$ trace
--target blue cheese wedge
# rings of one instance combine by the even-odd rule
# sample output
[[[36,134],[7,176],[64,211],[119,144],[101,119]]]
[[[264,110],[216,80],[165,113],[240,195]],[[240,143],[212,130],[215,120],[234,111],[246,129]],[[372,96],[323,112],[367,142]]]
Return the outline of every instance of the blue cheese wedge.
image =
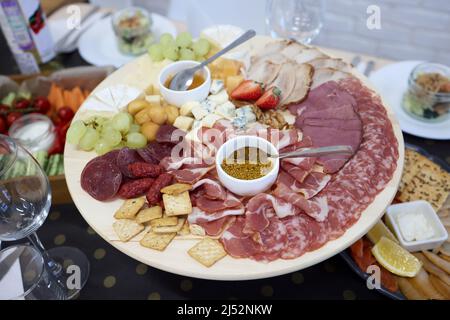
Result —
[[[213,80],[211,84],[210,91],[211,94],[214,95],[218,94],[220,91],[224,89],[224,82],[221,80]]]
[[[229,101],[228,95],[226,91],[227,90],[222,89],[221,91],[216,94],[215,94],[208,96],[207,100],[214,102],[217,104],[222,104],[228,101]]]
[[[187,102],[181,106],[180,111],[180,115],[183,116],[192,116],[192,109],[196,106],[200,106],[200,103],[196,101],[189,101],[191,102]]]
[[[207,99],[201,102],[201,106],[210,113],[214,113],[215,110],[218,104],[214,102]]]
[[[256,120],[256,116],[253,111],[251,106],[244,106],[239,108],[238,108],[235,113],[235,117],[232,121],[233,126],[237,128],[242,129],[246,127],[248,125],[255,122]]]
[[[191,111],[192,114],[196,120],[200,120],[204,118],[205,116],[209,114],[208,110],[207,110],[200,104],[194,106]]]
[[[231,120],[236,117],[236,108],[233,103],[229,102],[231,101],[225,101],[227,102],[221,104],[217,106],[214,113],[224,118]]]
[[[212,128],[217,121],[223,118],[223,117],[216,114],[211,113],[204,117],[201,121],[201,125],[205,127]]]

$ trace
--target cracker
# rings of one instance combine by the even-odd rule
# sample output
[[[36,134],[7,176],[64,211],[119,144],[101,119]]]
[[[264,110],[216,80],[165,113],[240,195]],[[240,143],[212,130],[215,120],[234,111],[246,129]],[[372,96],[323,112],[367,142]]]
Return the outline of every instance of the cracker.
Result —
[[[195,246],[188,250],[188,254],[193,258],[205,266],[210,267],[218,261],[227,255],[227,254],[222,245],[218,240],[214,240],[209,238],[205,238],[196,244]]]
[[[192,211],[192,206],[188,191],[183,192],[177,195],[162,194],[166,216],[174,216],[190,214]]]
[[[189,222],[188,224],[187,218],[181,229],[177,232],[177,236],[186,236],[190,235]]]
[[[126,242],[138,234],[143,230],[144,230],[144,226],[140,224],[133,220],[127,219],[122,219],[115,221],[113,224],[113,228],[115,232],[121,241]]]
[[[147,208],[140,211],[139,212],[136,217],[136,222],[141,223],[146,223],[148,222],[162,217],[162,208],[159,206],[152,206],[154,207]]]
[[[145,202],[145,197],[140,197],[142,198],[129,199],[125,201],[122,205],[116,212],[114,216],[117,219],[133,219],[140,209],[141,209]]]
[[[170,243],[174,238],[176,235],[176,233],[157,234],[152,231],[150,231],[141,239],[140,244],[145,247],[161,251],[165,250],[165,249]]]
[[[185,218],[178,218],[178,221],[176,225],[172,226],[162,226],[152,227],[152,231],[159,234],[162,233],[176,233],[181,230],[185,222]]]
[[[161,193],[166,194],[173,195],[177,195],[186,191],[188,191],[192,189],[192,185],[188,184],[180,183],[176,183],[165,187],[161,189]]]
[[[152,228],[156,227],[171,226],[176,226],[178,223],[178,218],[175,216],[171,216],[173,217],[165,217],[157,219],[151,221],[150,224]]]
[[[189,225],[190,233],[192,233],[193,235],[202,236],[206,236],[206,233],[204,228],[199,225],[195,224],[191,224]]]

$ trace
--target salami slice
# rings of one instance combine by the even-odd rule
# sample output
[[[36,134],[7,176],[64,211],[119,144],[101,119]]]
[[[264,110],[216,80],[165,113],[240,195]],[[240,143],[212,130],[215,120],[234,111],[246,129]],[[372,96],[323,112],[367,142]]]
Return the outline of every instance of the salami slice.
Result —
[[[171,150],[172,152],[173,145],[169,143],[164,143],[152,142],[147,145],[146,149],[149,155],[153,158],[159,163],[162,159],[171,155]]]
[[[113,198],[117,193],[121,185],[122,179],[122,174],[119,168],[114,163],[103,160],[98,160],[90,163],[85,167],[81,175],[81,185],[84,190],[96,200],[103,201]]]
[[[137,162],[142,162],[143,159],[141,157],[137,152],[136,150],[126,147],[122,149],[121,149],[117,157],[117,164],[121,171],[124,176],[132,178],[134,177],[130,170],[129,169],[128,165]]]
[[[262,246],[262,250],[253,256],[254,259],[258,261],[271,261],[275,260],[280,257],[281,254],[285,248],[288,240],[288,236],[286,226],[278,217],[274,216],[269,219],[270,222],[268,227],[263,230],[262,232],[255,234],[253,238],[257,240]]]

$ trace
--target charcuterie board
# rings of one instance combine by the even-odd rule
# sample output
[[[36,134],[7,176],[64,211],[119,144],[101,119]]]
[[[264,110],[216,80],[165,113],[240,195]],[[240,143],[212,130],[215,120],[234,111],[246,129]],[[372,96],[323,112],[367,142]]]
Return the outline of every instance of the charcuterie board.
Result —
[[[383,106],[382,114],[387,114],[388,124],[392,127],[391,150],[395,155],[395,163],[390,163],[391,172],[387,174],[384,181],[380,182],[382,186],[379,191],[366,190],[374,196],[362,212],[359,218],[351,221],[343,234],[339,234],[336,239],[327,242],[319,248],[305,253],[298,258],[286,259],[279,259],[269,262],[262,262],[249,259],[237,259],[227,256],[216,263],[211,268],[206,268],[190,257],[187,252],[198,240],[175,239],[164,251],[160,252],[143,247],[139,242],[143,236],[139,235],[127,242],[122,242],[113,230],[114,214],[124,201],[116,200],[103,202],[93,199],[82,188],[80,182],[80,176],[87,162],[96,156],[93,152],[82,152],[72,145],[66,144],[65,153],[65,165],[67,184],[75,204],[84,218],[94,230],[108,242],[124,253],[141,262],[156,268],[181,275],[200,278],[218,280],[246,280],[271,277],[303,269],[320,262],[342,251],[364,235],[379,219],[396,194],[402,171],[404,154],[404,146],[402,134],[400,128],[393,112],[385,103],[379,104]],[[127,85],[144,90],[150,86],[157,86],[158,74],[165,65],[161,63],[154,63],[147,54],[124,66],[111,75],[94,90],[93,94],[111,86]],[[258,36],[236,50],[233,55],[237,58],[244,60],[253,55],[262,52],[267,44],[271,43],[273,39]],[[364,174],[364,170],[369,169],[372,173],[377,166],[373,158],[369,158],[364,164],[366,168],[356,166],[360,176]],[[363,83],[365,87],[372,89],[366,78],[347,65],[346,70]],[[77,114],[77,119],[92,112],[89,108],[89,104],[85,104]],[[334,80],[332,76],[323,72],[316,77]],[[377,148],[376,143],[369,146],[369,151]],[[343,190],[335,189],[337,194]],[[358,193],[357,189],[353,188],[354,193]],[[324,67],[321,71],[328,71]]]

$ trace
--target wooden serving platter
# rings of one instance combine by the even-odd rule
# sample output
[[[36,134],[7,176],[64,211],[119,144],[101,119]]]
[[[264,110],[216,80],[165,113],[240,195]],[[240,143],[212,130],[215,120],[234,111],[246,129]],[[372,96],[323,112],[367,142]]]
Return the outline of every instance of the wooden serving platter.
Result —
[[[116,200],[108,202],[100,202],[92,198],[81,188],[80,181],[81,172],[88,161],[96,156],[93,152],[89,153],[77,150],[75,146],[66,144],[65,151],[65,171],[68,187],[75,204],[84,218],[93,229],[108,242],[122,252],[139,261],[153,267],[170,272],[191,277],[218,280],[246,280],[264,278],[276,276],[302,269],[318,263],[342,251],[364,235],[381,217],[395,195],[399,184],[403,167],[404,151],[403,137],[399,125],[391,108],[384,103],[388,115],[393,127],[399,150],[399,156],[396,170],[391,180],[386,187],[362,213],[360,219],[339,238],[329,242],[319,249],[305,254],[298,258],[290,260],[278,260],[268,263],[257,262],[249,259],[236,259],[227,256],[208,269],[190,257],[187,252],[198,240],[174,240],[165,251],[161,252],[142,247],[139,242],[143,234],[139,235],[130,241],[125,243],[119,241],[112,228],[114,212],[119,208],[124,200]],[[143,55],[112,74],[97,87],[94,92],[113,85],[124,84],[136,87],[143,90],[151,85],[155,85],[157,76],[162,66],[160,63],[153,63],[147,55]],[[258,36],[236,50],[236,56],[243,52],[257,52],[272,39],[267,37]],[[360,79],[369,88],[374,89],[364,76],[352,69],[353,74]],[[80,117],[88,112],[83,105],[75,117]]]

